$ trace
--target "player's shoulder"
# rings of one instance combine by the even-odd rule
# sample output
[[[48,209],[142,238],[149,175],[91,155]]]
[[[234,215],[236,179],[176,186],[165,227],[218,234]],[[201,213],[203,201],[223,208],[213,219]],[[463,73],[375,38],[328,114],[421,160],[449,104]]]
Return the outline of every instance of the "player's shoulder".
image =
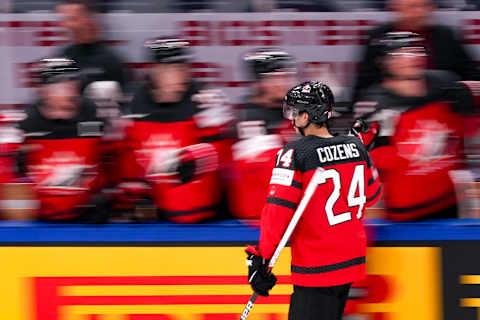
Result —
[[[292,149],[302,151],[311,143],[307,142],[311,139],[308,138],[311,136],[304,136],[299,139],[292,141],[286,144],[285,143],[284,149]]]
[[[302,158],[304,153],[303,150],[303,144],[299,143],[301,139],[287,143],[277,154],[276,159],[276,168],[288,169],[293,170],[299,170],[303,172],[303,160]]]

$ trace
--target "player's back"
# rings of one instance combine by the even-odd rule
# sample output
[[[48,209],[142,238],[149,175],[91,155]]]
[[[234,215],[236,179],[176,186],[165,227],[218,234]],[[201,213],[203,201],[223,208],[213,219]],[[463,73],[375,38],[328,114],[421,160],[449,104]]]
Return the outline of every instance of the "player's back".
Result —
[[[303,165],[303,190],[310,183],[318,184],[316,189],[292,238],[293,256],[292,266],[293,271],[304,272],[314,271],[316,266],[323,266],[326,271],[326,266],[337,266],[330,269],[340,271],[343,265],[348,264],[351,269],[364,264],[365,260],[366,236],[361,222],[366,201],[367,169],[369,162],[368,156],[362,144],[355,137],[339,136],[328,139],[324,139],[314,136],[309,136],[303,141],[305,150],[299,151],[299,160]],[[317,169],[321,171],[315,176],[316,181],[311,181]],[[304,246],[315,250],[303,250]],[[354,272],[350,269],[349,273],[354,277]],[[329,277],[332,282],[336,277]]]
[[[285,174],[289,170],[294,172],[292,186],[302,190],[297,199],[289,198],[297,204],[302,197],[310,198],[308,204],[291,238],[292,256],[292,279],[294,284],[306,286],[324,286],[337,285],[358,280],[365,275],[365,266],[366,236],[361,222],[366,204],[376,200],[380,192],[379,183],[365,147],[357,138],[349,136],[336,136],[329,139],[311,135],[286,145],[277,158],[277,165],[272,178],[269,202],[275,203],[276,191],[283,187],[276,187],[274,179],[281,169]],[[311,194],[304,193],[311,183],[316,185],[315,191]],[[287,193],[277,192],[280,199],[282,194],[288,197]]]

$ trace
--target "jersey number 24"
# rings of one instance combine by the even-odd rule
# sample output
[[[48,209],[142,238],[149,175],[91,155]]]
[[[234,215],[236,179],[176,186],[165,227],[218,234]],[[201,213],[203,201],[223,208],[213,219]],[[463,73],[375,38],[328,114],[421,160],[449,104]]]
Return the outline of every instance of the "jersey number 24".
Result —
[[[340,174],[336,169],[328,169],[326,170],[319,168],[317,172],[313,176],[309,184],[313,184],[315,188],[307,188],[304,196],[308,202],[318,186],[327,182],[327,179],[331,179],[333,183],[333,190],[326,202],[325,206],[325,210],[329,224],[332,226],[348,221],[352,219],[352,214],[350,211],[339,213],[334,213],[334,206],[340,197],[340,192],[342,188]],[[349,208],[358,207],[356,215],[357,219],[361,219],[363,212],[363,208],[366,201],[365,190],[364,165],[356,165],[354,171],[348,191],[347,200],[347,204]]]

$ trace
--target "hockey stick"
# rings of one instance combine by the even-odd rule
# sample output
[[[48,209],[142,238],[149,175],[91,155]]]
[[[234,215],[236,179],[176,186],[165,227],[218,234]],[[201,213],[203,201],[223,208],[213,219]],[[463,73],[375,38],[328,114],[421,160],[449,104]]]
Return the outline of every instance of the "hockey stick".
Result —
[[[309,202],[318,184],[319,176],[325,171],[321,168],[317,168],[308,185],[305,191],[304,195],[299,204],[287,228],[270,261],[268,266],[268,270],[271,271],[276,263],[282,251],[286,245],[298,222],[303,214],[305,209]],[[246,320],[249,314],[253,307],[255,302],[258,297],[258,293],[254,292],[251,296],[244,309],[241,315],[240,320]]]

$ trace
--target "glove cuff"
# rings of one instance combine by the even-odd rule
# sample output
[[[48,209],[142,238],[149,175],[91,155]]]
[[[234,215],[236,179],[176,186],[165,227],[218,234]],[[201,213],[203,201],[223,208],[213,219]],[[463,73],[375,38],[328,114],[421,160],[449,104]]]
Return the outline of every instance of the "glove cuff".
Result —
[[[246,247],[245,252],[248,254],[252,254],[258,256],[262,257],[261,256],[261,255],[259,251],[259,249],[257,245],[247,245],[247,249]]]

